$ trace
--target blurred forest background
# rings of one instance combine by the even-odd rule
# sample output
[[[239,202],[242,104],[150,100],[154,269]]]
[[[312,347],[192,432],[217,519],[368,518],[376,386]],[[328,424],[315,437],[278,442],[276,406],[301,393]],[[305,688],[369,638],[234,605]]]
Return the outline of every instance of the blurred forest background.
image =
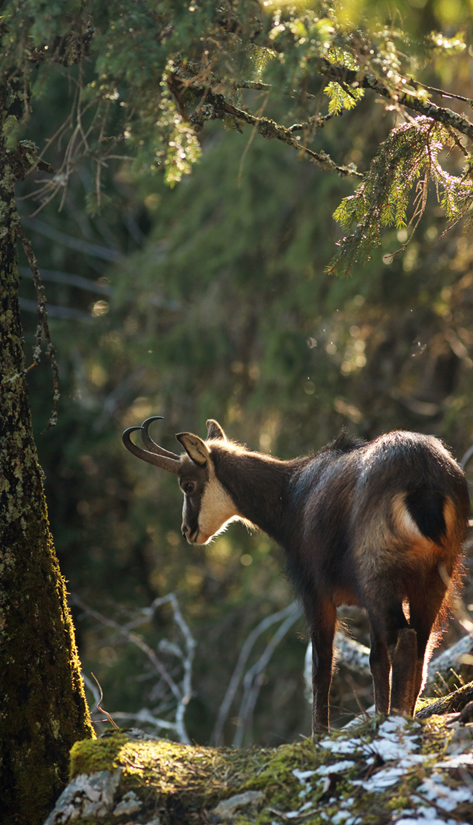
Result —
[[[385,231],[383,247],[345,278],[325,273],[341,233],[332,216],[342,197],[352,193],[354,184],[309,164],[281,143],[209,123],[199,137],[204,154],[192,173],[171,189],[161,178],[134,173],[127,160],[110,161],[101,174],[106,199],[100,213],[85,213],[84,204],[95,188],[95,167],[83,164],[70,182],[62,204],[57,197],[38,210],[38,175],[30,176],[18,189],[23,227],[32,241],[46,288],[51,334],[57,353],[61,394],[57,427],[44,432],[52,406],[52,382],[47,358],[28,375],[37,447],[44,472],[51,524],[61,568],[71,593],[79,650],[88,686],[93,687],[92,671],[104,689],[104,707],[122,724],[135,724],[133,715],[145,708],[173,724],[176,700],[165,673],[178,681],[193,652],[192,695],[184,716],[190,741],[275,745],[310,733],[310,709],[304,694],[303,665],[307,641],[302,620],[288,608],[294,597],[285,579],[282,552],[261,533],[250,534],[237,523],[208,547],[191,547],[180,537],[181,496],[174,478],[134,459],[121,445],[121,431],[156,413],[165,417],[151,432],[162,445],[176,451],[175,432],[191,430],[204,437],[206,417],[216,418],[233,438],[286,459],[319,448],[343,427],[368,439],[396,427],[440,435],[459,459],[473,441],[473,246],[459,225],[443,236],[444,222],[433,197],[410,245],[392,260],[387,256],[406,242],[407,229]],[[347,165],[373,155],[398,116],[367,97],[343,117],[344,125],[329,121],[322,134],[326,151]],[[43,93],[49,104],[35,107],[27,129],[41,149],[62,122],[76,67],[50,66]],[[341,665],[332,699],[339,725],[371,701],[369,680],[355,679]],[[259,623],[262,629],[249,653],[242,675],[268,651],[266,665],[246,678],[253,697],[243,714],[244,687],[241,678],[218,735],[214,727],[241,650]],[[428,83],[471,97],[471,56],[466,53],[462,63],[432,63]],[[36,298],[26,259],[22,258],[20,291],[27,351],[34,345]],[[368,644],[363,617],[352,610],[346,616],[355,637]],[[196,649],[183,634],[170,601],[151,603],[173,593]],[[45,159],[60,167],[62,146],[52,143]],[[265,92],[245,91],[255,107],[264,106]],[[455,621],[446,636],[449,643],[465,633]],[[267,647],[284,620],[286,626],[271,648]]]

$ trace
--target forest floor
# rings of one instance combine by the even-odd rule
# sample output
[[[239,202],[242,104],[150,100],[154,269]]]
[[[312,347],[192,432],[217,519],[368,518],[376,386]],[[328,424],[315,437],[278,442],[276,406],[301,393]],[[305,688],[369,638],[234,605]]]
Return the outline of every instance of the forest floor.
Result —
[[[473,726],[468,712],[433,715],[423,720],[400,717],[364,717],[342,730],[274,748],[233,749],[190,746],[150,737],[139,730],[106,732],[100,739],[77,742],[71,752],[71,781],[59,799],[45,825],[91,825],[96,822],[105,825],[217,825],[229,822],[239,825],[280,825],[290,822],[307,825],[385,825],[453,825],[473,822]]]

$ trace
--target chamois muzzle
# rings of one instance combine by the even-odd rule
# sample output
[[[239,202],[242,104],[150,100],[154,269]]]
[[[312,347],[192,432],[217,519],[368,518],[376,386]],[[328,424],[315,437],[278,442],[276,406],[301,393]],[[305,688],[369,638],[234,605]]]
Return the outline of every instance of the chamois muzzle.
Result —
[[[163,416],[152,416],[144,421],[141,426],[134,426],[127,429],[123,432],[122,439],[125,446],[130,452],[140,459],[160,468],[176,474],[178,473],[180,462],[179,456],[171,452],[166,450],[154,442],[148,432],[149,425],[156,420],[161,420]],[[143,449],[133,443],[130,436],[133,431],[140,431],[143,442],[148,449]]]

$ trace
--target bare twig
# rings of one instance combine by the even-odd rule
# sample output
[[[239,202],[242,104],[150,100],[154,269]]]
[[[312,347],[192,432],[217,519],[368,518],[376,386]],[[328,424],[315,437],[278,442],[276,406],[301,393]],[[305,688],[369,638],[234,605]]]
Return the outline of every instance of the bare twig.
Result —
[[[417,798],[426,805],[434,808],[437,812],[442,814],[445,817],[451,818],[460,823],[465,823],[465,819],[462,814],[458,814],[454,811],[450,810],[450,807],[444,808],[436,803],[436,802],[429,797],[419,793],[418,791],[412,791],[411,794],[412,796]]]
[[[58,318],[66,320],[72,320],[79,321],[83,323],[89,323],[93,320],[91,315],[80,310],[77,310],[72,308],[48,304],[48,316],[52,318]],[[36,302],[27,299],[19,298],[19,304],[21,309],[27,312],[36,313],[37,311],[37,306]]]
[[[91,292],[109,296],[113,295],[113,290],[111,286],[99,283],[88,278],[70,273],[54,270],[42,269],[42,280],[61,283]],[[33,277],[29,268],[19,266],[19,272],[24,277]]]
[[[461,468],[464,470],[471,459],[473,455],[473,445],[471,445],[466,451],[463,456],[459,463],[460,463]]]
[[[103,691],[101,686],[97,678],[93,672],[91,672],[91,675],[95,681],[99,689],[100,693],[100,697],[97,703],[97,707],[100,712],[104,713],[111,724],[112,724],[118,731],[119,727],[114,721],[110,714],[104,709],[102,705],[103,698]]]
[[[59,379],[58,368],[55,349],[52,343],[50,334],[44,287],[39,271],[37,260],[30,241],[27,237],[21,225],[18,225],[17,231],[30,266],[36,291],[37,299],[37,309],[38,321],[35,338],[35,345],[33,351],[33,356],[35,363],[39,363],[41,355],[41,341],[43,334],[47,344],[46,351],[48,357],[50,361],[53,377],[53,409],[49,420],[44,432],[57,424],[57,405],[60,397],[59,390]]]
[[[118,622],[105,616],[87,605],[76,595],[71,596],[72,600],[88,615],[104,626],[112,629],[125,639],[138,647],[147,657],[153,667],[154,674],[160,678],[153,693],[161,699],[156,708],[143,708],[136,712],[113,712],[115,719],[130,719],[152,725],[157,729],[172,731],[183,744],[191,744],[186,730],[184,716],[187,705],[192,695],[192,669],[195,647],[195,642],[183,617],[174,593],[155,599],[150,606],[141,610],[129,621],[122,625]],[[172,643],[160,643],[159,650],[176,657],[179,662],[178,672],[182,675],[178,683],[175,678],[176,668],[171,672],[161,661],[154,651],[134,629],[150,621],[156,609],[168,603],[172,608],[175,622],[184,638],[184,649]],[[162,714],[167,714],[173,711],[174,721],[163,718]]]
[[[212,743],[217,745],[221,744],[223,734],[223,730],[232,703],[245,670],[248,659],[255,644],[261,635],[274,624],[287,618],[294,616],[294,621],[300,613],[300,608],[296,602],[292,602],[289,606],[265,618],[255,627],[246,640],[242,648],[236,665],[222,703],[220,707],[217,719],[211,738]]]
[[[87,255],[111,262],[119,262],[123,257],[119,250],[106,247],[96,244],[71,236],[40,220],[29,218],[22,218],[22,223],[29,228],[69,248],[74,249]]]
[[[19,379],[23,377],[33,368],[38,365],[36,361],[31,364],[31,365],[20,372],[13,375],[5,379],[0,382],[0,386],[2,386]]]
[[[243,744],[243,740],[251,721],[254,709],[261,687],[261,681],[260,677],[273,654],[277,646],[300,615],[300,610],[298,605],[294,603],[291,605],[292,610],[280,626],[267,645],[263,653],[258,660],[246,673],[243,681],[244,691],[238,714],[238,726],[233,741],[233,746],[239,747]]]

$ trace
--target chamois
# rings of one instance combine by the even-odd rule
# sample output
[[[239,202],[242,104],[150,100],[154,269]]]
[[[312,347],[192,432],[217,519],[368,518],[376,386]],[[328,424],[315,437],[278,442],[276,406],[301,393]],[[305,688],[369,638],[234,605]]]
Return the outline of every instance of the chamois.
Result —
[[[155,416],[123,432],[124,445],[139,458],[176,474],[184,497],[182,533],[190,544],[205,544],[236,518],[258,526],[285,549],[288,573],[303,604],[312,639],[313,657],[313,731],[327,730],[329,723],[329,696],[333,663],[333,646],[337,605],[348,604],[363,606],[368,615],[371,639],[370,660],[376,710],[380,713],[398,712],[413,715],[433,647],[440,633],[449,593],[459,577],[463,541],[468,526],[469,498],[464,474],[440,440],[431,436],[401,431],[384,434],[369,442],[348,437],[344,432],[316,454],[285,461],[253,451],[228,439],[218,422],[207,420],[207,440],[186,432],[175,435],[186,451],[179,456],[158,446],[148,434],[149,424],[161,416]],[[134,445],[129,436],[139,429],[146,450]]]

